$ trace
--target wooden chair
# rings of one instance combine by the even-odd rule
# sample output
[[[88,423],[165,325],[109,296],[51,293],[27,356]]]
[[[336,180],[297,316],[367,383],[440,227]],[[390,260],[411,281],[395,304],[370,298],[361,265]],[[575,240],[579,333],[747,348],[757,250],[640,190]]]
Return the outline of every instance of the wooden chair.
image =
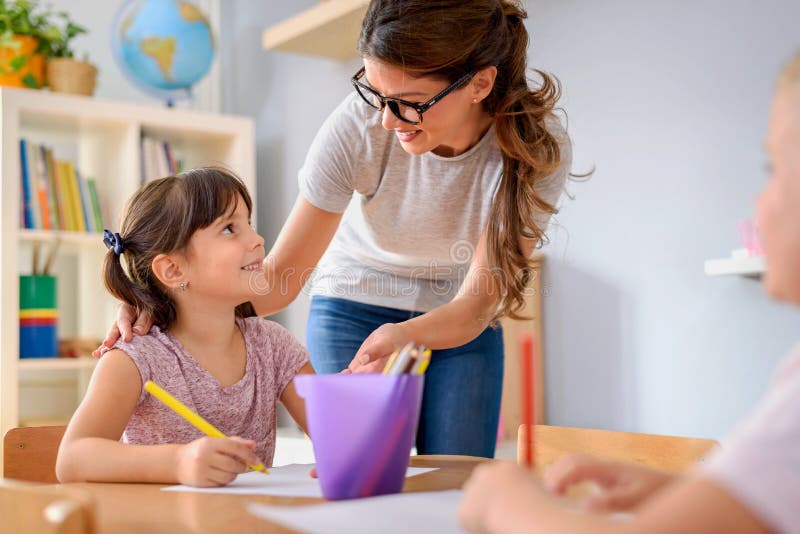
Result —
[[[700,461],[718,444],[714,441],[706,439],[581,428],[535,425],[534,435],[536,464],[540,467],[552,463],[561,455],[571,453],[580,453],[615,460],[632,462],[667,471],[681,471]],[[517,462],[522,463],[527,447],[527,425],[520,425],[518,431]]]
[[[92,499],[88,494],[77,489],[60,486],[44,486],[0,478],[0,515],[3,532],[10,532],[22,534],[32,533],[84,534],[94,532],[94,507]]]
[[[14,428],[8,431],[4,438],[3,465],[3,477],[34,482],[57,483],[55,468],[58,449],[66,428],[65,426],[42,426],[40,427],[30,427]]]

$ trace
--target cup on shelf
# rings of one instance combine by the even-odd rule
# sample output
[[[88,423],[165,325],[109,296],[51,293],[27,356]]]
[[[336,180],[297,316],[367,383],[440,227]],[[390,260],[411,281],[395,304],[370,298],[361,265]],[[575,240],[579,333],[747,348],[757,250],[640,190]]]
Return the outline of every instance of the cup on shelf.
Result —
[[[58,351],[57,322],[58,318],[57,301],[57,281],[55,276],[45,275],[20,275],[19,280],[19,358],[32,358],[57,357]]]
[[[419,419],[425,375],[339,374],[323,375],[298,375],[294,382],[299,395],[305,398],[308,427],[314,449],[317,471],[323,495],[328,501],[397,493],[402,490]]]

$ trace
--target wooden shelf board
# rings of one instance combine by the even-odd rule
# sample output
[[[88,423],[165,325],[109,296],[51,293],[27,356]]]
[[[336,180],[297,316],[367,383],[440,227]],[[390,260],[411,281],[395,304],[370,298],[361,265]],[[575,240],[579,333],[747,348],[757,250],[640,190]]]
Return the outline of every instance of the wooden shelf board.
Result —
[[[727,258],[706,260],[704,266],[704,272],[708,276],[737,275],[755,277],[760,277],[766,270],[765,258],[762,256],[753,256],[742,258]]]
[[[19,370],[54,370],[91,369],[95,367],[97,361],[94,357],[86,356],[75,358],[24,358],[19,360]]]
[[[369,4],[368,0],[326,0],[264,31],[262,35],[262,48],[306,54],[344,60],[357,56],[356,45],[363,18]]]

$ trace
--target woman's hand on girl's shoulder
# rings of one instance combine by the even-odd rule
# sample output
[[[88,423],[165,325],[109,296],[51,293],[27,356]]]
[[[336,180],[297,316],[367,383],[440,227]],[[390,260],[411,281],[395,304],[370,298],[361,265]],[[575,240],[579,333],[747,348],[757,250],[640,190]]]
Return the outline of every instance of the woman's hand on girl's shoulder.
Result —
[[[121,303],[117,311],[117,316],[114,323],[109,330],[106,337],[100,346],[91,353],[96,358],[100,358],[121,338],[128,343],[132,338],[133,334],[143,335],[149,332],[152,325],[152,317],[147,313],[137,314],[137,309],[125,303]]]

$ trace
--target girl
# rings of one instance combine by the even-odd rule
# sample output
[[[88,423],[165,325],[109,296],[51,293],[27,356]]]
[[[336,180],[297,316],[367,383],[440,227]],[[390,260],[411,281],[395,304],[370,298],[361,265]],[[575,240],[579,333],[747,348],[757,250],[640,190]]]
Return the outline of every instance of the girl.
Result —
[[[352,76],[353,92],[336,108],[319,131],[299,172],[300,195],[264,265],[274,289],[252,300],[258,315],[269,315],[290,304],[308,281],[312,297],[307,332],[312,363],[317,372],[380,371],[390,353],[411,341],[434,349],[426,380],[416,447],[421,454],[462,454],[492,457],[495,446],[503,378],[502,330],[489,326],[500,315],[516,316],[522,306],[531,271],[530,254],[543,240],[544,230],[562,192],[572,159],[569,139],[553,112],[560,92],[557,80],[540,71],[536,88],[528,85],[526,13],[515,0],[373,0],[367,9],[358,44],[364,65]],[[132,323],[146,332],[150,319],[124,306],[105,344],[113,343],[120,333],[129,340]]]
[[[107,289],[124,303],[153,317],[154,325],[149,334],[133,338],[130,342],[118,341],[97,366],[86,395],[69,424],[59,450],[56,470],[60,481],[97,481],[179,483],[197,486],[225,485],[247,469],[246,465],[271,464],[275,445],[276,405],[278,398],[305,431],[304,403],[292,386],[296,374],[313,372],[304,349],[284,328],[254,316],[251,301],[264,283],[261,265],[265,253],[263,240],[251,226],[252,201],[243,183],[227,170],[204,167],[148,183],[132,197],[122,217],[120,233],[105,232],[106,256],[102,273]],[[208,438],[142,389],[147,380],[156,382],[216,427],[233,438]]]
[[[556,493],[561,493],[571,484],[587,480],[596,481],[606,492],[591,504],[594,510],[634,510],[632,521],[613,521],[598,515],[580,515],[564,509],[542,490],[529,472],[511,463],[479,466],[467,484],[460,512],[461,523],[473,532],[649,532],[715,532],[751,534],[769,531],[788,533],[800,533],[800,352],[795,352],[780,369],[773,385],[763,402],[708,461],[686,476],[670,475],[637,466],[582,457],[567,457],[555,463],[544,478],[548,487]],[[800,263],[800,57],[799,53],[785,69],[779,81],[771,113],[767,147],[773,167],[771,177],[757,204],[758,218],[766,256],[765,289],[776,299],[800,305],[800,279],[797,268]]]

